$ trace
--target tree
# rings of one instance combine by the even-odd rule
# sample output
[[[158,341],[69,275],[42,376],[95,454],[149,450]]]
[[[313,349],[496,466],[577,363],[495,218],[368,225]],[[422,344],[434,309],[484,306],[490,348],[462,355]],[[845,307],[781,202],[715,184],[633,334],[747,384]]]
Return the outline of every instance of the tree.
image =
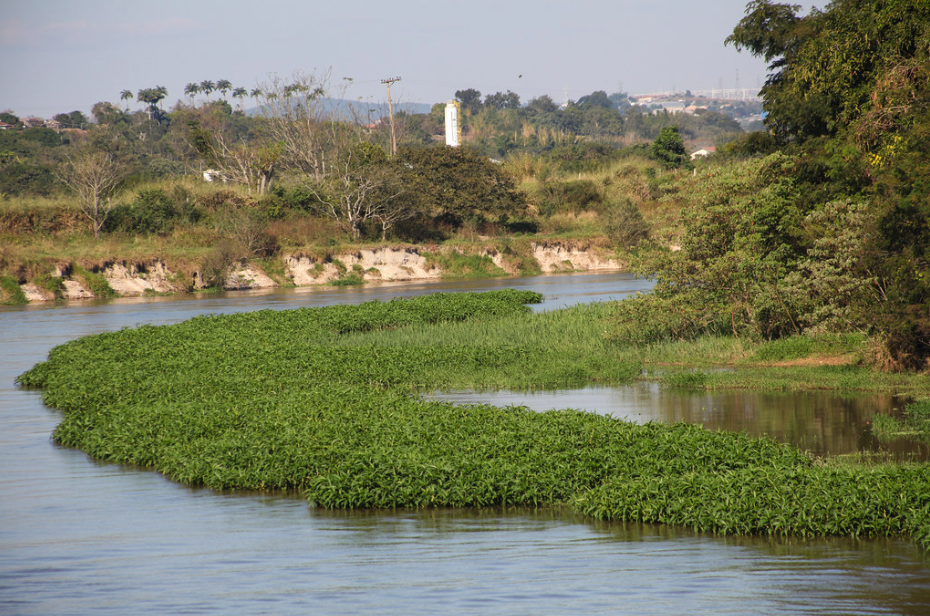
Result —
[[[924,0],[898,0],[881,3],[867,0],[837,0],[800,18],[797,7],[758,0],[748,4],[746,14],[726,42],[771,62],[769,78],[761,91],[767,116],[764,123],[779,143],[804,153],[797,176],[805,183],[801,198],[814,207],[860,195],[866,197],[871,231],[861,246],[861,268],[878,282],[882,303],[860,306],[849,314],[869,315],[869,322],[857,324],[877,334],[884,366],[911,369],[926,368],[930,357],[930,253],[930,185],[925,181],[930,173],[930,44],[930,5]],[[817,260],[830,264],[819,254],[808,271],[820,271]]]
[[[0,121],[2,121],[12,125],[20,124],[20,118],[8,110],[0,113]]]
[[[592,105],[584,108],[582,124],[580,132],[594,137],[614,137],[622,134],[623,126],[622,118],[617,110],[597,105]]]
[[[200,85],[196,83],[189,83],[185,85],[184,91],[185,95],[189,96],[191,101],[191,105],[194,106],[194,99],[197,93],[201,91]]]
[[[126,101],[126,110],[128,113],[128,101],[133,99],[133,94],[129,89],[125,89],[121,91],[120,97],[122,101]]]
[[[280,163],[283,168],[309,175],[319,182],[326,176],[330,164],[338,160],[343,151],[360,140],[360,124],[353,114],[353,108],[343,105],[346,84],[342,84],[328,97],[330,73],[321,74],[295,73],[288,82],[276,76],[259,87],[259,113],[265,133],[270,140],[281,144],[282,152]]]
[[[163,100],[168,96],[168,91],[166,87],[161,85],[157,85],[155,89],[158,96],[158,104],[161,109],[161,104]]]
[[[689,158],[687,154],[677,126],[671,126],[662,128],[660,133],[652,145],[652,155],[661,164],[667,168],[675,168],[687,165],[689,162]]]
[[[924,0],[897,0],[893,2],[875,2],[868,0],[836,0],[823,11],[813,10],[805,17],[798,17],[799,6],[773,3],[768,0],[754,0],[747,5],[746,14],[725,42],[770,62],[770,74],[761,91],[767,115],[765,123],[781,140],[802,142],[813,137],[836,134],[841,129],[854,123],[882,97],[876,90],[895,78],[895,71],[906,73],[911,62],[926,64],[928,52],[926,42],[930,36],[930,5]]]
[[[610,110],[614,109],[614,105],[607,95],[605,91],[596,91],[591,94],[582,97],[577,101],[577,105],[583,110],[587,110],[594,107],[597,107]]]
[[[386,231],[399,221],[412,217],[416,211],[395,199],[403,190],[394,173],[390,171],[389,159],[381,147],[363,142],[346,149],[332,167],[330,173],[322,185],[307,185],[320,202],[317,208],[323,214],[332,218],[355,239],[360,237],[362,228],[367,221],[376,221],[382,226],[382,239],[386,238]]]
[[[207,97],[209,102],[210,94],[217,88],[214,82],[209,80],[205,80],[200,83],[200,91],[204,93]]]
[[[114,206],[111,198],[118,189],[126,173],[126,169],[117,162],[112,154],[102,151],[91,150],[79,154],[68,161],[59,174],[59,179],[77,194],[81,211],[91,221],[95,237],[100,239],[100,231]]]
[[[236,97],[239,101],[238,106],[240,111],[242,107],[242,100],[248,95],[248,91],[242,87],[238,87],[233,90],[232,95],[235,99]]]
[[[160,121],[162,114],[158,105],[167,95],[167,90],[162,86],[157,86],[154,88],[140,89],[137,94],[137,101],[149,105],[147,110],[150,120],[155,119]]]
[[[486,108],[497,109],[518,109],[520,106],[520,96],[509,90],[505,93],[498,92],[494,94],[486,96],[484,104]]]
[[[233,89],[232,83],[228,80],[223,79],[217,81],[215,86],[216,90],[220,91],[225,99],[227,92]]]
[[[88,118],[80,111],[76,110],[69,113],[63,113],[55,115],[53,119],[59,123],[64,128],[84,128],[89,122]]]
[[[277,164],[282,154],[282,147],[278,143],[255,144],[237,143],[234,138],[219,129],[212,132],[195,121],[190,124],[188,131],[188,140],[191,146],[203,159],[211,167],[215,170],[227,181],[246,185],[260,195],[264,194],[275,173]]]
[[[407,198],[418,211],[442,224],[455,228],[459,227],[466,221],[480,222],[494,218],[502,218],[522,212],[525,207],[525,197],[515,189],[515,180],[498,165],[468,147],[433,146],[433,147],[402,148],[397,156],[398,162],[397,170],[407,191]]]
[[[628,94],[623,92],[616,92],[609,95],[609,99],[613,108],[620,110],[622,114],[632,106]]]
[[[124,122],[129,122],[130,116],[125,112],[110,102],[101,101],[95,104],[92,108],[92,116],[96,124],[102,126],[113,125]]]
[[[462,109],[468,113],[476,113],[481,107],[481,92],[470,87],[469,89],[461,90],[455,92],[455,99],[459,101],[461,104]]]
[[[532,111],[538,113],[551,113],[558,110],[558,106],[549,95],[541,95],[530,100],[527,105],[527,108]]]

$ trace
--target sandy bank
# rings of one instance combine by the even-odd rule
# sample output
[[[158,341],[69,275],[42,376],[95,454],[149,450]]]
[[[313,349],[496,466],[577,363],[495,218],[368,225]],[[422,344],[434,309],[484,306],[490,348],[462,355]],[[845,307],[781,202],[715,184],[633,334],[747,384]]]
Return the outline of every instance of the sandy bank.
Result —
[[[291,255],[283,257],[283,275],[273,277],[251,261],[242,262],[231,268],[225,278],[224,290],[273,288],[285,284],[299,287],[330,284],[349,275],[369,281],[406,281],[440,279],[448,276],[438,264],[435,255],[455,248],[379,247],[323,256]],[[129,297],[150,294],[180,293],[205,287],[201,271],[194,271],[190,274],[172,271],[165,262],[157,261],[142,264],[119,261],[102,263],[87,270],[91,276],[104,280],[115,295]],[[532,243],[532,256],[543,273],[574,271],[621,270],[625,265],[603,249],[581,247],[561,242]],[[87,275],[69,265],[59,265],[50,275],[62,281],[60,295],[65,299],[88,299],[96,296]],[[50,301],[55,299],[55,294],[30,282],[20,285],[29,302]],[[501,251],[491,248],[478,253],[506,273],[518,273]]]

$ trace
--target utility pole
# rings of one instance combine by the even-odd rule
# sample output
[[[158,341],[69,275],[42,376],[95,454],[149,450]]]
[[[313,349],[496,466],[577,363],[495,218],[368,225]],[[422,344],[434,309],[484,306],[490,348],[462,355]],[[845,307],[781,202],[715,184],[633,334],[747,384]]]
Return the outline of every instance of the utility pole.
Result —
[[[390,121],[391,135],[391,154],[392,156],[396,154],[396,141],[394,121],[393,110],[391,95],[391,86],[394,82],[401,81],[401,77],[390,78],[381,80],[381,83],[386,84],[388,97]]]

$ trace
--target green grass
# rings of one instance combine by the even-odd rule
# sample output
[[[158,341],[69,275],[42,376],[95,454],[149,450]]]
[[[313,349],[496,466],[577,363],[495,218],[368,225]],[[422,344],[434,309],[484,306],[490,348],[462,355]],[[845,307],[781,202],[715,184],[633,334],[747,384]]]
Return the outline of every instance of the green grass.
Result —
[[[506,275],[506,271],[495,265],[491,257],[479,254],[466,254],[453,249],[448,251],[425,253],[427,264],[437,266],[442,269],[444,278],[459,279],[477,279],[495,277]]]
[[[366,282],[362,276],[356,272],[352,272],[330,282],[329,284],[333,286],[351,286],[364,285]]]
[[[930,399],[925,399],[905,405],[903,416],[900,420],[886,415],[876,415],[873,419],[872,432],[881,440],[887,441],[902,437],[917,438],[930,441]]]
[[[29,303],[18,282],[15,278],[8,276],[0,276],[0,304],[15,305]]]
[[[117,293],[109,284],[103,275],[78,267],[74,267],[73,276],[82,282],[91,292],[95,298],[111,298],[118,297]]]
[[[499,291],[479,294],[441,294],[361,305],[199,317],[177,325],[142,327],[82,338],[53,349],[48,359],[17,379],[25,386],[42,387],[44,402],[65,412],[53,438],[59,444],[82,449],[97,459],[152,468],[179,482],[223,490],[300,490],[315,506],[333,508],[541,506],[568,504],[591,517],[681,524],[707,532],[785,535],[909,536],[930,549],[930,476],[927,465],[821,466],[795,448],[768,439],[707,430],[689,425],[638,424],[571,410],[542,413],[483,405],[462,406],[420,399],[414,392],[446,388],[531,388],[575,386],[590,382],[621,383],[638,378],[650,353],[665,356],[669,349],[646,351],[612,344],[605,335],[612,308],[597,304],[533,315],[524,304],[540,298],[531,292]],[[686,386],[712,386],[719,371],[687,372],[681,366],[677,378]],[[707,339],[701,346],[726,356],[735,343]],[[861,367],[850,367],[861,384],[869,384]]]

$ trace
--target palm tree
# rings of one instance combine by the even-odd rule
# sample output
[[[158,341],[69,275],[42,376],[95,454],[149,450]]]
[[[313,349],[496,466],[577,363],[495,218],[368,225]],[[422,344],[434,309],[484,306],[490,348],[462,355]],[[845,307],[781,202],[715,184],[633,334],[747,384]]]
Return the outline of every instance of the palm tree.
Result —
[[[167,96],[167,90],[162,86],[157,86],[153,88],[142,89],[137,92],[137,101],[144,103],[148,106],[148,112],[149,118],[151,121],[153,114],[159,113],[158,105],[161,100]]]
[[[209,102],[210,94],[215,91],[216,87],[213,81],[205,80],[200,83],[200,89],[207,97]]]
[[[248,91],[242,87],[238,87],[233,90],[232,95],[235,98],[239,99],[239,102],[238,106],[241,111],[242,105],[242,100],[248,95]]]
[[[158,97],[157,102],[161,108],[161,101],[168,96],[168,91],[166,87],[159,85],[155,87],[156,94]]]
[[[216,83],[216,90],[220,91],[225,99],[227,91],[231,90],[233,87],[230,81],[226,80],[218,80]]]
[[[196,83],[187,83],[184,89],[184,93],[190,97],[191,101],[191,106],[195,105],[194,104],[194,99],[195,95],[201,91],[200,85]]]
[[[120,95],[121,100],[125,101],[132,100],[133,94],[129,89],[123,89]],[[126,104],[126,110],[128,113],[128,101]]]

